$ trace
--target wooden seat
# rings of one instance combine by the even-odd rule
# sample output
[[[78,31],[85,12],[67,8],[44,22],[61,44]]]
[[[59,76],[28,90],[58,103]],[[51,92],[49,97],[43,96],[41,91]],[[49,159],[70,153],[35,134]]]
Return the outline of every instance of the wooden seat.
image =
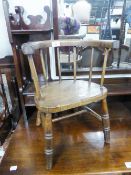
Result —
[[[88,111],[93,114],[96,118],[102,121],[104,134],[104,138],[106,143],[110,143],[110,126],[108,110],[106,99],[107,95],[107,89],[103,85],[106,66],[108,56],[110,51],[112,47],[118,48],[118,42],[114,41],[101,41],[103,40],[95,41],[94,40],[88,41],[81,40],[75,39],[77,40],[61,40],[33,42],[23,44],[22,47],[23,53],[28,56],[29,65],[31,70],[32,78],[34,82],[36,92],[35,95],[35,101],[38,112],[37,122],[42,124],[44,128],[45,152],[47,162],[46,166],[47,170],[52,168],[53,150],[53,137],[52,122],[71,117],[82,113]],[[87,47],[91,47],[92,49],[90,63],[89,81],[81,80],[77,80],[76,73],[76,66],[77,58],[79,54],[79,50],[87,48]],[[73,65],[74,69],[74,80],[62,80],[61,71],[61,62],[60,57],[61,51],[61,47],[73,47],[73,55],[74,61]],[[45,66],[45,56],[47,52],[47,49],[49,49],[50,59],[55,59],[51,51],[55,48],[57,52],[58,73],[59,75],[59,81],[54,81],[48,82]],[[104,52],[103,61],[103,66],[102,71],[101,80],[100,84],[93,83],[91,82],[92,78],[92,72],[94,52],[94,48],[98,48]],[[33,58],[36,50],[40,50],[40,57],[42,65],[43,71],[43,75],[45,79],[46,85],[41,86],[39,81]],[[102,100],[102,107],[103,115],[101,116],[94,111],[90,108],[89,108],[88,104],[95,102]],[[59,118],[53,118],[54,113],[58,113],[64,111],[76,108],[80,110],[79,112],[77,109],[75,113],[68,114]]]
[[[43,96],[39,99],[36,98],[35,100],[36,104],[39,109],[40,110],[47,113],[53,113],[62,111],[86,105],[92,102],[95,102],[104,98],[107,96],[107,90],[105,87],[101,88],[100,89],[100,85],[93,83],[89,84],[89,82],[87,81],[81,80],[77,80],[75,83],[74,80],[63,80],[60,84],[58,81],[52,82],[51,82],[46,86],[41,87],[41,96]]]

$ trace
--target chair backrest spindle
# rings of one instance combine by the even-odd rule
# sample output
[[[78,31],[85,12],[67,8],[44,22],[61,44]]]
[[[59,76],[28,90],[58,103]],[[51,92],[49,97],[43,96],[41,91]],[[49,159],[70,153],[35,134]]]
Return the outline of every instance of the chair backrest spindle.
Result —
[[[94,48],[91,49],[91,54],[90,65],[89,78],[89,85],[91,83],[92,75],[93,64],[94,52]]]
[[[40,86],[37,73],[36,70],[34,62],[33,57],[32,55],[28,55],[28,59],[31,71],[32,78],[34,82],[35,89],[36,93],[36,96],[40,97],[38,96],[42,95],[40,93]]]
[[[100,83],[101,87],[102,87],[104,83],[104,78],[106,70],[107,61],[109,53],[111,49],[109,48],[110,49],[105,48],[104,55],[103,67],[102,68],[101,81]]]
[[[59,79],[61,82],[61,68],[60,55],[60,49],[61,48],[57,47],[57,57],[58,67]]]
[[[74,68],[74,80],[76,80],[76,68],[77,70],[76,65],[76,59],[77,55],[76,51],[76,47],[73,47],[73,56]]]
[[[40,56],[42,67],[43,74],[45,81],[47,81],[47,77],[45,64],[45,60],[44,56],[43,51],[44,50],[40,49]]]

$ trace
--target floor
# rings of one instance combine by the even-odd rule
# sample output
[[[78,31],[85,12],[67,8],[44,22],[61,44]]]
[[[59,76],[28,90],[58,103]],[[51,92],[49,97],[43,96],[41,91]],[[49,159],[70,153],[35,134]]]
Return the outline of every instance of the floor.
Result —
[[[0,175],[45,175],[84,175],[91,174],[95,175],[100,174],[106,174],[110,175],[114,174],[118,175],[123,174],[131,174],[131,168],[126,168],[125,162],[131,162],[131,102],[126,101],[126,102],[116,101],[109,101],[109,109],[111,120],[111,142],[109,146],[104,144],[102,128],[101,123],[94,118],[89,115],[83,115],[61,121],[54,123],[54,165],[52,171],[46,171],[45,167],[44,150],[43,131],[42,127],[35,127],[35,113],[29,120],[29,125],[25,127],[22,120],[13,134],[8,148],[0,166]],[[100,106],[99,104],[93,107],[98,111]],[[17,166],[15,170],[9,170],[13,166]]]
[[[0,145],[0,163],[1,163],[5,153],[9,145],[11,138],[12,132],[10,133],[9,134],[4,143],[1,147]]]

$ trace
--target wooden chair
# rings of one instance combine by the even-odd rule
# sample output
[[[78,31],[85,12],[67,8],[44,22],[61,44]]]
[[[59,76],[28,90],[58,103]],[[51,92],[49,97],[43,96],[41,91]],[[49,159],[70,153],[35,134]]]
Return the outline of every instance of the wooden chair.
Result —
[[[92,40],[90,41],[86,41],[75,39],[77,40],[54,40],[35,42],[31,42],[23,44],[22,47],[23,53],[28,56],[28,59],[31,71],[32,77],[35,87],[35,100],[36,106],[41,117],[42,124],[44,128],[45,150],[46,159],[47,163],[46,168],[51,169],[52,168],[53,146],[53,140],[52,121],[56,121],[86,112],[88,110],[97,118],[103,123],[104,138],[106,143],[110,143],[110,124],[107,104],[106,100],[107,94],[107,89],[103,86],[104,80],[105,71],[108,55],[112,47],[118,48],[118,43],[115,41],[104,41],[100,40],[96,41]],[[89,75],[89,81],[80,80],[76,80],[76,67],[77,51],[79,47],[81,48],[92,47],[91,59],[90,63],[91,63]],[[60,58],[59,60],[61,47],[66,47],[70,47],[69,46],[73,47],[74,61],[74,80],[62,80],[61,73]],[[59,81],[54,81],[48,82],[46,72],[44,59],[44,55],[45,51],[42,49],[49,49],[49,47],[55,47],[57,50],[57,58],[59,77]],[[103,65],[100,85],[92,82],[92,68],[93,62],[94,48],[99,48],[103,50],[104,54]],[[40,84],[35,66],[33,59],[33,56],[36,50],[40,50],[40,56],[41,62],[43,69],[43,74],[47,85],[40,86]],[[102,100],[102,105],[103,115],[101,116],[87,106],[89,104],[95,102]],[[53,114],[72,109],[76,109],[77,108],[82,109],[79,111],[73,110],[76,112],[59,118],[51,119]],[[50,59],[54,59],[51,53]]]

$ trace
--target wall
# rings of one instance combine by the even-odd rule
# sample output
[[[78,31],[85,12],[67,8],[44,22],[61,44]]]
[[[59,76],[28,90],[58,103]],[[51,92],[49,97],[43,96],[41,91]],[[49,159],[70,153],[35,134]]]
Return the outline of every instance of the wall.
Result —
[[[14,7],[17,6],[23,6],[25,11],[24,12],[24,18],[26,23],[28,24],[30,22],[27,17],[29,15],[42,15],[43,17],[43,22],[42,20],[43,24],[46,20],[47,16],[43,9],[45,5],[48,5],[50,8],[51,4],[50,0],[27,0],[29,1],[25,0],[8,0],[10,6],[9,11],[11,13],[15,13]]]
[[[29,24],[30,22],[27,17],[29,13],[31,15],[36,15],[43,14],[43,23],[45,22],[47,17],[43,10],[44,5],[47,5],[51,7],[51,1],[49,0],[34,0],[36,1],[28,0],[8,0],[9,4],[9,11],[13,13],[15,13],[14,10],[14,6],[23,6],[25,8],[25,12],[24,14],[26,23]],[[0,58],[3,58],[8,55],[12,55],[12,51],[11,46],[9,42],[7,30],[4,14],[2,3],[2,0],[0,0]]]
[[[2,0],[0,0],[0,58],[3,58],[8,55],[12,55],[12,51],[9,41],[8,37],[6,24],[4,14],[2,3]]]

